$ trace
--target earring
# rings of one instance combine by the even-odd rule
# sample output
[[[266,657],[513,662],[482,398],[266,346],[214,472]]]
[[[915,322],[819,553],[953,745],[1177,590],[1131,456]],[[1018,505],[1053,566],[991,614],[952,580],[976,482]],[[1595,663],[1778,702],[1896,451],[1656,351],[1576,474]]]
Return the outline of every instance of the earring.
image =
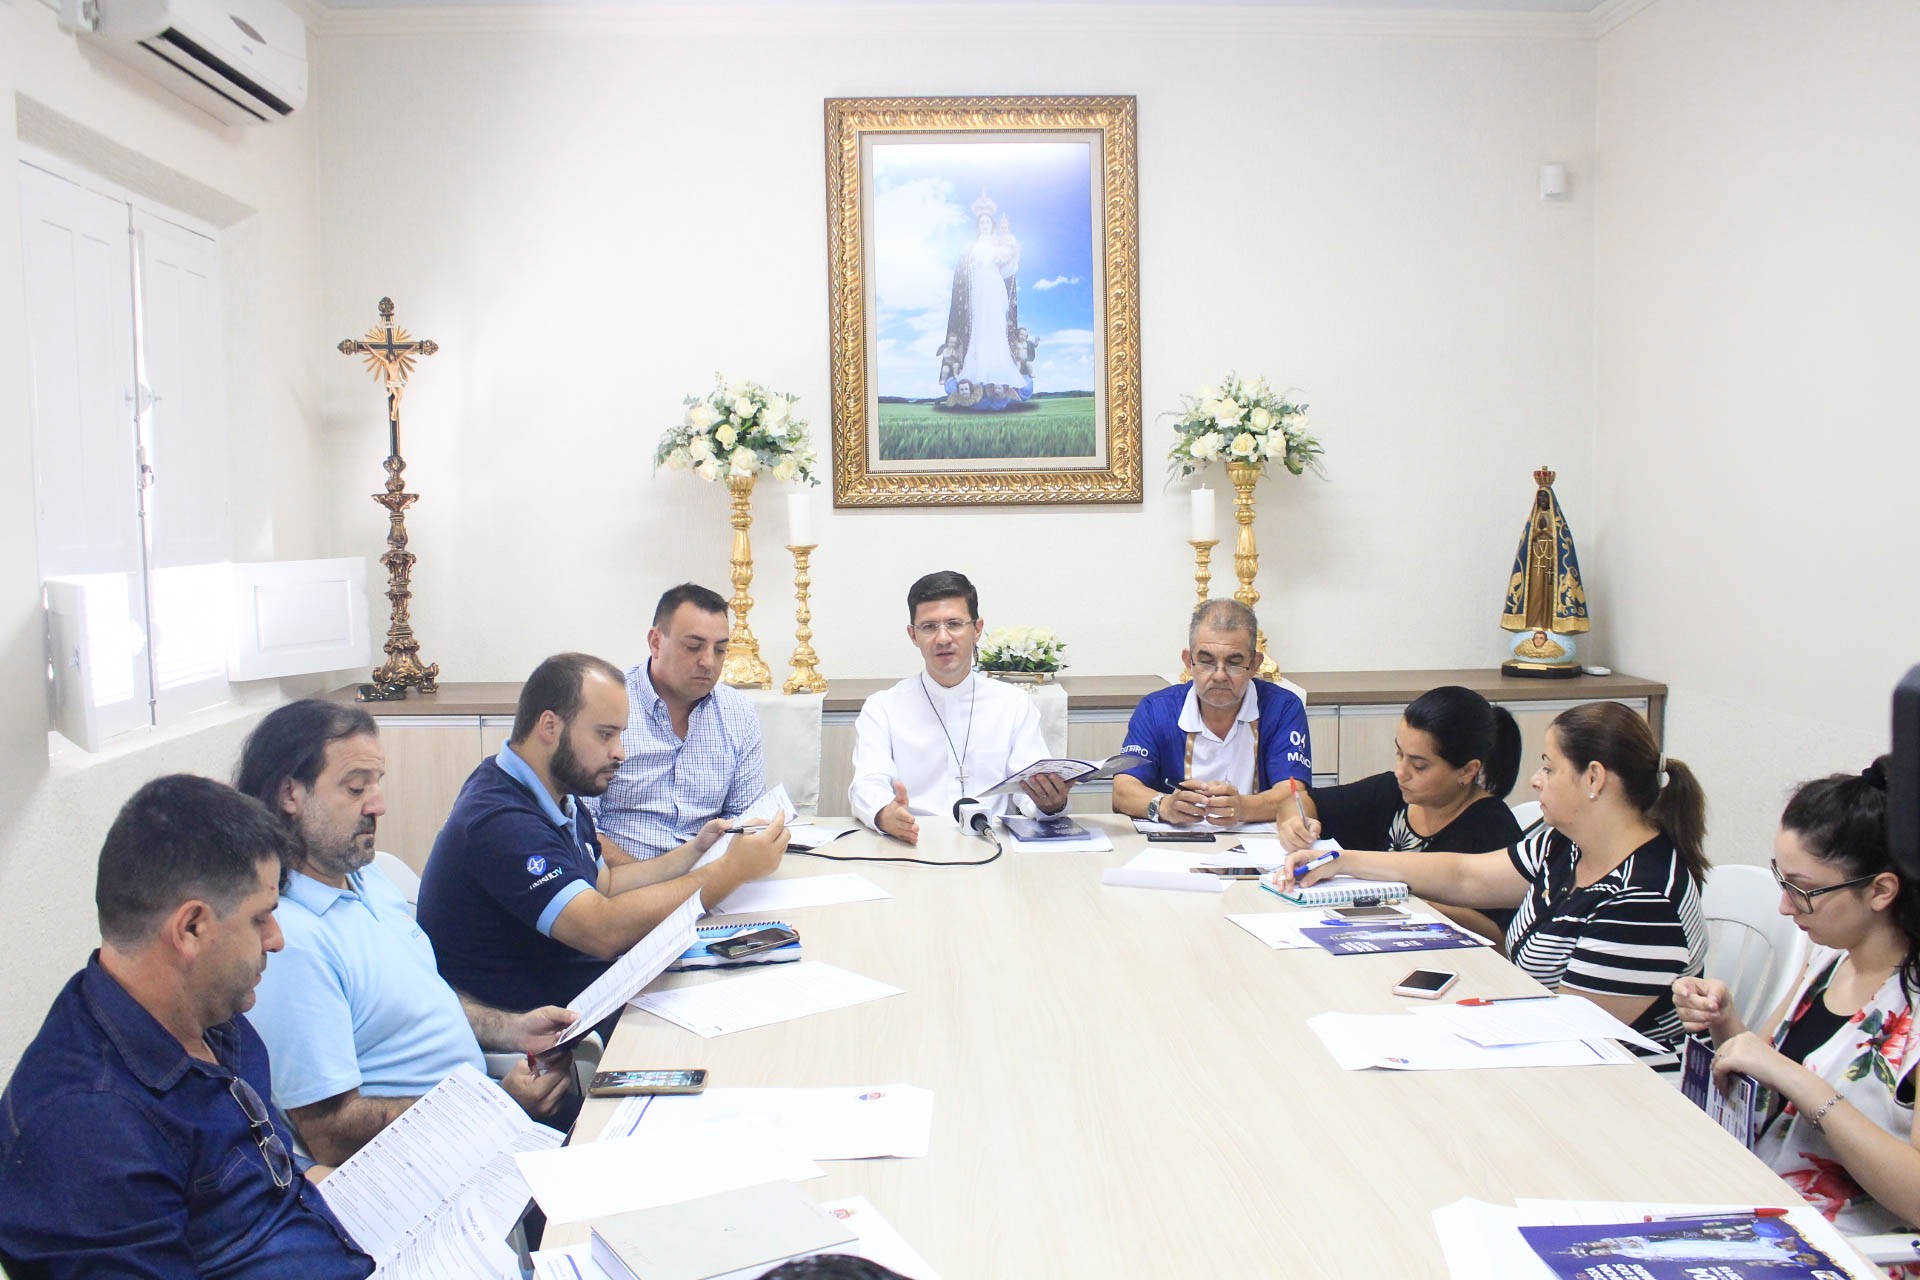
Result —
[[[1597,792],[1589,791],[1588,796],[1589,800],[1597,800]]]

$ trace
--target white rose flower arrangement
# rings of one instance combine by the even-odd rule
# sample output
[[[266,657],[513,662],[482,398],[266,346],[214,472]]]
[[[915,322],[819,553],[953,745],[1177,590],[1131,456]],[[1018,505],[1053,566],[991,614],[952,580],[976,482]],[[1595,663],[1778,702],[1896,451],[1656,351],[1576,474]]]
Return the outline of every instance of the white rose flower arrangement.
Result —
[[[771,470],[777,480],[818,484],[817,457],[804,420],[792,412],[796,397],[772,391],[758,383],[716,375],[714,389],[704,397],[688,396],[683,421],[664,432],[654,454],[655,467],[690,471],[708,481],[750,476],[763,469]]]
[[[978,652],[978,664],[985,671],[1057,673],[1065,668],[1064,651],[1066,644],[1049,629],[1023,626],[990,629],[981,640]]]
[[[1309,469],[1323,475],[1321,442],[1307,430],[1306,406],[1297,390],[1275,392],[1263,377],[1245,381],[1230,373],[1220,384],[1201,387],[1194,395],[1182,397],[1183,406],[1175,428],[1176,438],[1168,453],[1170,470],[1178,476],[1187,476],[1217,461],[1252,463],[1262,468],[1273,461],[1297,476]]]

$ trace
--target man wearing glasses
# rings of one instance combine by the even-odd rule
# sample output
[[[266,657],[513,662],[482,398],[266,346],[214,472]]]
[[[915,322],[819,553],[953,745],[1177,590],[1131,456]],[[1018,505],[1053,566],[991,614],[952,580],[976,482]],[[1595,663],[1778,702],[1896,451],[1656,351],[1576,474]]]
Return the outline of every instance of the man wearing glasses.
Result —
[[[1208,600],[1193,612],[1183,661],[1193,676],[1191,684],[1154,691],[1139,702],[1130,721],[1123,751],[1147,754],[1148,762],[1113,778],[1113,810],[1155,822],[1185,825],[1207,822],[1219,826],[1275,820],[1294,780],[1306,788],[1313,778],[1303,701],[1283,686],[1253,678],[1263,659],[1257,647],[1258,624],[1252,609],[1233,599]]]
[[[975,796],[1047,754],[1034,701],[1019,689],[973,672],[975,649],[983,630],[975,586],[960,572],[940,571],[920,577],[909,589],[907,637],[921,653],[924,670],[867,699],[858,718],[848,799],[851,813],[864,824],[910,844],[918,843],[920,817],[937,816],[950,821],[957,800]],[[1020,806],[1051,814],[1065,808],[1070,786],[1056,775],[1042,774],[1024,783]],[[983,802],[990,812],[1006,809],[1008,796]]]
[[[17,1280],[115,1274],[162,1278],[299,1276],[316,1280],[369,1276],[374,1265],[341,1228],[314,1186],[324,1168],[296,1169],[286,1122],[263,1100],[271,1095],[268,1051],[244,1017],[269,954],[282,946],[275,913],[286,831],[259,803],[211,780],[181,775],[160,778],[141,788],[120,811],[101,850],[95,893],[103,945],[62,990],[0,1099],[0,1261]]]

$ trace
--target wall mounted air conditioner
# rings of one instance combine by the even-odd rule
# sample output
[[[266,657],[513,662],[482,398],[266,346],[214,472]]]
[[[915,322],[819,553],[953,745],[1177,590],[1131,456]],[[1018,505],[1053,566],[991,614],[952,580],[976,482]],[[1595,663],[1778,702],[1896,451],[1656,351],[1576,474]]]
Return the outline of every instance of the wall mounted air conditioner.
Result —
[[[61,25],[94,40],[105,51],[135,67],[227,123],[260,123],[288,116],[305,104],[308,83],[307,32],[302,18],[279,0],[62,0]]]

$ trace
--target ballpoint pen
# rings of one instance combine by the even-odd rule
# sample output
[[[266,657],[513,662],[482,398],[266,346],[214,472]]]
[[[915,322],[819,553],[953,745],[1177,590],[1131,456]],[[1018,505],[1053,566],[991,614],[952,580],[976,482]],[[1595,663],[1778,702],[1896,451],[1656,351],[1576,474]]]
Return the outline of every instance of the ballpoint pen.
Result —
[[[1506,1003],[1558,999],[1554,993],[1540,995],[1497,997],[1473,997],[1457,1000],[1456,1005],[1475,1007]]]
[[[1309,819],[1300,796],[1300,790],[1298,780],[1293,778],[1289,778],[1290,791],[1303,826],[1303,832],[1308,835],[1313,834],[1308,829]]]

